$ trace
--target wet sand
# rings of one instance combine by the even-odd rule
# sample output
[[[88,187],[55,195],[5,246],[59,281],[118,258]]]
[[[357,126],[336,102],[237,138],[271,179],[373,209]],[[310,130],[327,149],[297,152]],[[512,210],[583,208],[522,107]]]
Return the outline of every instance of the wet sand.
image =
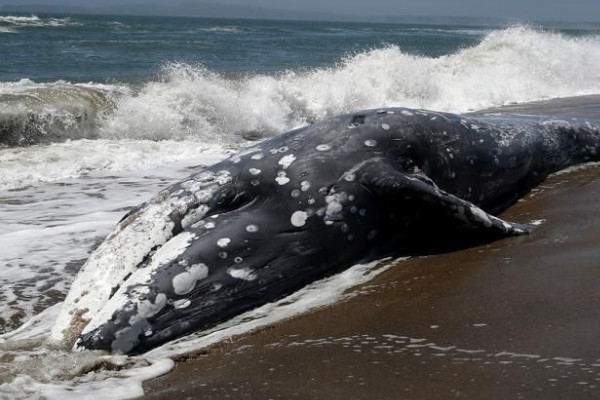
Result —
[[[547,219],[532,235],[501,240],[482,246],[440,255],[418,258],[399,263],[367,284],[354,290],[354,297],[336,304],[209,348],[206,352],[179,361],[173,372],[145,384],[146,399],[293,399],[546,399],[592,399],[600,396],[600,290],[600,166],[552,177],[504,214],[504,218],[520,222]]]
[[[552,177],[503,214],[503,218],[519,222],[541,219],[547,220],[531,235],[506,239],[464,250],[400,262],[367,284],[354,289],[349,299],[212,347],[201,353],[179,360],[172,373],[145,383],[146,399],[428,399],[595,399],[600,397],[600,290],[600,167],[596,166]],[[577,105],[579,112],[570,112],[563,101],[520,105],[493,111],[535,114],[581,115],[584,105],[589,112],[584,117],[598,116],[599,96],[593,96]]]

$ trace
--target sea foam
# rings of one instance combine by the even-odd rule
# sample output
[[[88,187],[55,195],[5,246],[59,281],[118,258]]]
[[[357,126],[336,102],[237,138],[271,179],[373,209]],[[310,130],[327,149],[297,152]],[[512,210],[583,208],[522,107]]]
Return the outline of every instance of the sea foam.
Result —
[[[360,109],[401,106],[456,112],[462,112],[511,103],[570,96],[600,93],[600,37],[594,36],[576,38],[520,26],[488,33],[479,44],[452,54],[434,58],[409,54],[392,45],[348,56],[333,67],[301,71],[288,71],[273,75],[256,75],[233,78],[218,74],[198,65],[175,63],[165,65],[161,80],[147,83],[135,94],[118,99],[115,111],[104,123],[101,134],[110,137],[130,137],[153,139],[193,138],[212,141],[231,141],[239,137],[264,137],[331,116]]]

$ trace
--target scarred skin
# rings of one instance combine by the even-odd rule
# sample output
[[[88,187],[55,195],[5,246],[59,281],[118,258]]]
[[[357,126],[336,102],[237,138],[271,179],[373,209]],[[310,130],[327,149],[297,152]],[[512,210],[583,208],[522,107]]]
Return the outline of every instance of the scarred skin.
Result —
[[[80,315],[87,324],[75,345],[82,348],[111,350],[122,353],[140,353],[188,333],[205,329],[243,312],[292,293],[311,282],[359,263],[389,255],[421,254],[442,249],[455,238],[474,236],[486,239],[526,233],[532,226],[505,222],[493,216],[510,206],[553,172],[578,163],[600,160],[600,132],[586,121],[560,121],[544,118],[507,116],[470,118],[426,111],[396,108],[347,114],[274,137],[241,154],[207,168],[164,190],[155,198],[130,212],[81,274],[104,267],[102,260],[114,249],[124,250],[140,243],[147,256],[118,261],[119,267],[109,271],[118,283],[92,307],[85,301],[91,294],[79,288],[66,300],[65,316],[52,333],[59,337],[75,324],[67,315]],[[146,225],[161,233],[165,239],[147,243]],[[154,222],[162,216],[161,226]]]

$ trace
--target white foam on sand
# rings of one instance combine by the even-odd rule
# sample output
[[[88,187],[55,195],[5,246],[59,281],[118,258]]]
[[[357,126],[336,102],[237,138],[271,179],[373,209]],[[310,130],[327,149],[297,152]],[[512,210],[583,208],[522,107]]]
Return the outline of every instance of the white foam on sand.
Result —
[[[398,263],[388,259],[354,266],[344,272],[318,281],[277,302],[268,304],[238,316],[206,332],[196,333],[166,344],[143,355],[134,357],[118,356],[107,356],[100,352],[85,351],[76,353],[49,348],[42,341],[57,314],[58,305],[35,318],[24,328],[0,337],[0,357],[12,352],[18,352],[23,366],[14,377],[0,375],[9,382],[0,385],[0,398],[37,400],[49,399],[72,400],[86,398],[118,400],[134,398],[143,394],[142,382],[169,372],[174,366],[173,358],[249,332],[284,320],[311,310],[338,302],[351,294],[348,289],[368,281]],[[122,368],[116,371],[102,368],[94,369],[93,366],[102,364]],[[44,371],[44,375],[38,375],[28,368]],[[87,370],[93,370],[85,374],[80,373]]]

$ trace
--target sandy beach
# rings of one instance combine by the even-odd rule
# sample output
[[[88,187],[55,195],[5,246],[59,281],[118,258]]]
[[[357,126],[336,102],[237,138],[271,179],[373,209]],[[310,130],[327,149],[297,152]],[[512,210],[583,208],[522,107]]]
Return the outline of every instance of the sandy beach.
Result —
[[[201,353],[180,359],[172,373],[145,383],[146,399],[447,399],[597,399],[600,382],[600,348],[597,343],[600,332],[600,295],[597,289],[600,270],[600,168],[596,166],[559,174],[550,178],[501,216],[506,219],[519,222],[546,220],[531,235],[506,239],[463,250],[400,262],[365,285],[354,289],[349,299],[212,347]],[[531,106],[514,106],[511,112],[532,112]],[[589,116],[596,115],[597,108],[590,107]],[[542,103],[555,108],[557,103]],[[538,103],[533,108],[543,111]]]

